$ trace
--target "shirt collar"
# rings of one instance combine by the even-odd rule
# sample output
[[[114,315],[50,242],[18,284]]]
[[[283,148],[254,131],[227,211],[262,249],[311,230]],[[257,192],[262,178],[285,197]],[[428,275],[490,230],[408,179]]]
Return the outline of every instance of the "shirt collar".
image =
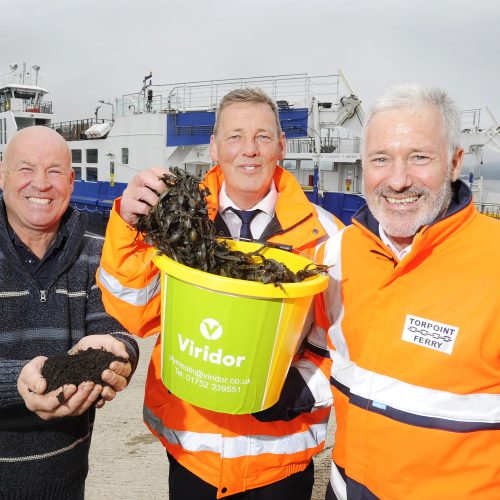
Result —
[[[67,229],[64,224],[60,224],[59,230],[55,239],[47,250],[46,254],[49,254],[51,252],[59,250],[68,234]],[[11,241],[15,247],[23,247],[30,251],[26,245],[22,241],[6,219],[6,224],[9,237]]]
[[[273,216],[278,198],[278,193],[276,188],[274,182],[271,182],[270,190],[266,196],[254,206],[249,208],[248,210],[258,209],[270,216]],[[219,192],[219,212],[223,213],[230,207],[240,210],[237,204],[233,202],[227,193],[225,180]]]
[[[400,261],[411,251],[412,243],[401,250],[399,250],[389,238],[383,229],[380,223],[378,228],[380,237],[382,241],[394,254],[398,259]]]

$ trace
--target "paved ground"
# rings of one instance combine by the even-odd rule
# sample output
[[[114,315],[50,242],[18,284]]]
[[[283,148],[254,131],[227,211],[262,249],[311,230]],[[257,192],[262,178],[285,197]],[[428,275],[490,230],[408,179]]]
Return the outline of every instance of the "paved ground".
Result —
[[[96,424],[93,436],[90,457],[90,470],[86,487],[86,500],[166,500],[168,496],[168,464],[163,446],[151,435],[142,420],[142,401],[147,367],[155,338],[139,339],[141,351],[140,363],[130,386],[113,401],[97,412]],[[332,444],[332,432],[334,424],[332,419],[326,449],[315,459],[316,477],[312,500],[323,500],[325,490],[329,475],[329,460]]]

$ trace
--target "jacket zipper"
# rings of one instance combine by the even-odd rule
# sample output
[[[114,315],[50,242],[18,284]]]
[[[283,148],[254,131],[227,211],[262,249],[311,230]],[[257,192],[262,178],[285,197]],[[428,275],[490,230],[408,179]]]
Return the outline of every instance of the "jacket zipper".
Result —
[[[379,255],[386,258],[387,259],[392,262],[393,266],[396,267],[398,263],[398,260],[392,256],[380,251],[373,249],[371,249],[370,252],[374,254]]]
[[[43,303],[47,301],[46,296],[46,290],[40,290],[40,303],[41,301]]]

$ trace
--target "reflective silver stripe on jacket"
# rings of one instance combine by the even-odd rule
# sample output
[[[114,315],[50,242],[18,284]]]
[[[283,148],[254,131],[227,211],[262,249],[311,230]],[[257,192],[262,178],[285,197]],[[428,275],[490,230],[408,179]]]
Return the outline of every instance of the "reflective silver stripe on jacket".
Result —
[[[325,293],[325,302],[329,321],[332,325],[329,330],[328,334],[337,352],[348,358],[349,354],[348,348],[342,330],[342,322],[344,315],[344,310],[341,287],[342,272],[341,263],[341,245],[343,233],[348,228],[343,228],[339,233],[329,240],[326,245],[324,264],[330,266],[329,273],[330,277],[328,287]]]
[[[332,378],[349,389],[351,395],[355,395],[374,402],[383,409],[383,405],[405,412],[420,416],[451,420],[462,422],[500,423],[500,395],[483,393],[463,395],[414,385],[361,368],[338,353],[332,351]]]
[[[325,441],[326,436],[328,417],[321,423],[312,425],[306,431],[284,436],[271,436],[263,435],[224,437],[220,434],[173,430],[165,427],[160,419],[144,405],[143,412],[144,420],[160,435],[164,437],[169,443],[180,445],[185,451],[198,452],[207,451],[219,454],[224,458],[236,458],[248,456],[255,456],[267,453],[278,454],[292,454],[302,452],[310,448],[314,448]]]
[[[331,237],[338,233],[339,229],[331,213],[321,207],[317,205],[313,204],[317,214],[319,221],[325,230],[328,236]]]
[[[115,277],[105,271],[102,266],[99,269],[99,281],[113,296],[123,301],[135,306],[144,306],[155,296],[160,293],[161,276],[159,271],[155,276],[145,287],[137,289],[123,286]]]
[[[333,401],[333,397],[329,381],[320,369],[310,361],[302,359],[292,364],[296,368],[297,368],[300,374],[305,381],[315,400],[314,409],[325,408],[331,406]]]

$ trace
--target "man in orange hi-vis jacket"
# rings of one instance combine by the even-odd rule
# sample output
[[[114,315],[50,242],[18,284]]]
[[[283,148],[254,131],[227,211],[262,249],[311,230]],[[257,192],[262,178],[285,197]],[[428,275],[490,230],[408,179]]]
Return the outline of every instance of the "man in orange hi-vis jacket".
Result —
[[[332,398],[329,380],[330,364],[326,340],[328,325],[321,295],[316,298],[316,318],[302,347],[291,366],[279,402],[267,410],[255,414],[235,415],[219,413],[196,407],[170,393],[160,379],[161,350],[159,340],[153,352],[145,390],[144,417],[146,423],[167,449],[170,464],[169,487],[171,500],[229,498],[310,500],[314,477],[312,458],[323,448]],[[207,175],[203,182],[211,194],[208,199],[209,210],[219,234],[236,237],[249,230],[253,239],[289,245],[317,260],[322,258],[322,249],[329,236],[336,234],[340,223],[330,214],[310,203],[293,176],[276,164],[285,154],[285,138],[280,126],[276,104],[259,89],[241,89],[230,93],[223,98],[217,112],[215,129],[211,141],[211,157],[218,163]],[[134,333],[145,336],[157,333],[160,327],[159,271],[150,261],[154,250],[143,241],[135,242],[136,232],[129,226],[136,222],[139,214],[146,214],[158,201],[158,196],[166,187],[159,178],[166,170],[154,168],[137,175],[116,202],[109,221],[98,279],[106,309]],[[260,210],[245,229],[235,210]]]
[[[379,98],[365,121],[363,148],[363,176],[367,205],[353,217],[353,224],[327,243],[326,262],[332,264],[327,306],[334,321],[329,333],[332,350],[332,378],[337,424],[328,499],[448,500],[500,498],[500,222],[479,213],[474,206],[470,188],[459,177],[464,152],[460,145],[460,114],[454,102],[442,90],[406,84],[393,87]]]

